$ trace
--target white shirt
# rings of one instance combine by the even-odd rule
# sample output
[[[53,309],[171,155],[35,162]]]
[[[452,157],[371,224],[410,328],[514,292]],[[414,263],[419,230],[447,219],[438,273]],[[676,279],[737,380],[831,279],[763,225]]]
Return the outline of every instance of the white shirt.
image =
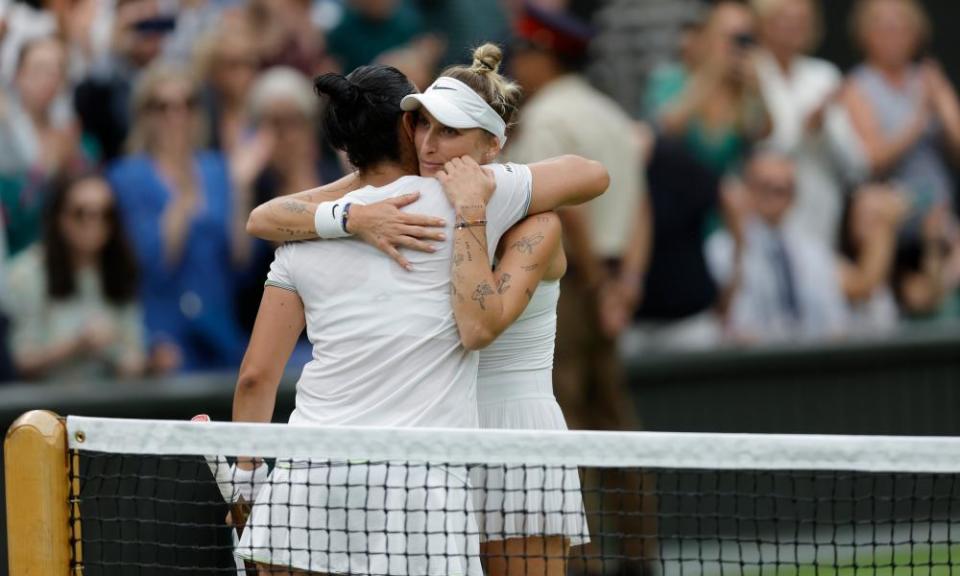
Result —
[[[839,231],[843,200],[843,181],[856,179],[863,169],[864,164],[862,148],[842,106],[835,104],[828,107],[824,120],[823,129],[815,133],[807,131],[806,124],[811,114],[838,90],[843,80],[841,73],[834,65],[826,61],[807,57],[797,57],[786,74],[770,54],[761,53],[757,66],[763,95],[773,121],[773,133],[763,144],[793,155],[797,163],[797,199],[791,214],[792,221],[811,234],[831,244],[835,244]]]
[[[794,226],[785,226],[778,230],[773,229],[758,219],[753,219],[746,225],[740,285],[734,295],[730,311],[730,327],[736,335],[766,342],[825,339],[842,335],[850,319],[841,287],[836,258],[826,243],[808,235]],[[732,279],[734,260],[734,241],[727,232],[714,234],[707,242],[706,253],[709,267],[718,284],[729,285]],[[789,264],[799,312],[796,318],[790,315],[783,301],[783,276],[776,263],[777,234],[780,234]]]
[[[369,203],[418,191],[421,197],[403,210],[446,218],[448,240],[434,253],[410,252],[405,254],[415,269],[406,272],[384,253],[354,238],[291,243],[278,249],[266,284],[296,291],[304,304],[308,337],[313,346],[313,358],[304,368],[297,386],[296,407],[289,422],[327,425],[477,427],[476,384],[479,354],[462,348],[450,300],[450,274],[454,213],[437,180],[408,176],[382,188],[367,187],[345,196]],[[487,239],[491,255],[504,232],[526,215],[531,196],[532,177],[528,167],[517,165],[493,165],[498,187],[487,208]]]
[[[610,172],[610,185],[607,192],[587,205],[594,251],[599,257],[620,258],[626,247],[640,200],[645,190],[639,142],[634,133],[634,122],[615,102],[591,86],[581,76],[569,75],[552,82],[537,93],[523,109],[518,128],[506,152],[513,162],[531,163],[566,154],[576,154],[601,162]]]

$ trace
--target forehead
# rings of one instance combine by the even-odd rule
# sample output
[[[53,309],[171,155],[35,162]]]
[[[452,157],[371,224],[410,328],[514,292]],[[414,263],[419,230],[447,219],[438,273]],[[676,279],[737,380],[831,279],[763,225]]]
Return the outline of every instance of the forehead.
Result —
[[[67,199],[68,204],[90,204],[95,203],[99,205],[112,204],[112,196],[110,191],[105,182],[98,178],[85,178],[72,184],[68,192]]]

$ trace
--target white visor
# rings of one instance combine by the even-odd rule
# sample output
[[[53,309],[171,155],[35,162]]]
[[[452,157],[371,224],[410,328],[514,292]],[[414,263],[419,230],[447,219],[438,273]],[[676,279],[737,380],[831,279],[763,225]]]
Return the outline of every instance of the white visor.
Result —
[[[426,108],[433,117],[443,125],[458,129],[481,128],[496,136],[502,149],[506,142],[506,123],[482,97],[461,81],[448,77],[439,77],[424,93],[408,95],[402,99],[401,108],[405,111],[415,111],[422,107]]]

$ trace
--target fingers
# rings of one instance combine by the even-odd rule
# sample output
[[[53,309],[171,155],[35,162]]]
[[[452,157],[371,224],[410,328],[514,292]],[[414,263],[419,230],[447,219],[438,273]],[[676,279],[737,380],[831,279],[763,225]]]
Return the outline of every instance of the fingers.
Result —
[[[446,227],[446,222],[444,219],[420,214],[411,214],[403,213],[400,218],[400,222],[405,225],[427,227]],[[441,232],[436,232],[436,236],[430,239],[445,240],[445,235]]]
[[[397,246],[426,253],[434,253],[438,250],[434,246],[428,243],[409,236],[401,236],[396,239]]]
[[[420,191],[402,195],[386,200],[386,202],[398,208],[406,206],[415,202],[420,198]]]
[[[389,256],[403,268],[408,271],[412,271],[413,269],[412,264],[393,246],[388,243],[385,243],[380,246],[381,250]]]
[[[441,240],[445,239],[445,235],[441,231],[415,226],[400,226],[397,228],[398,238],[404,236],[408,236],[415,239],[422,240]]]

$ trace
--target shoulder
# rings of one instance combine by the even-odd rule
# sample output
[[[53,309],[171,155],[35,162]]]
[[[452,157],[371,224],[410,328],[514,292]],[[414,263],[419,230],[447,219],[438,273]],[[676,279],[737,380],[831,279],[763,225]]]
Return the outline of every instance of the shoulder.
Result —
[[[151,165],[149,160],[145,155],[137,154],[120,158],[111,163],[107,169],[107,175],[111,180],[122,181],[132,178],[141,178],[144,173],[151,170]]]
[[[43,265],[43,250],[39,244],[35,244],[11,260],[8,267],[6,282],[12,296],[16,298],[27,296],[35,296],[39,293],[45,293],[45,269]]]

